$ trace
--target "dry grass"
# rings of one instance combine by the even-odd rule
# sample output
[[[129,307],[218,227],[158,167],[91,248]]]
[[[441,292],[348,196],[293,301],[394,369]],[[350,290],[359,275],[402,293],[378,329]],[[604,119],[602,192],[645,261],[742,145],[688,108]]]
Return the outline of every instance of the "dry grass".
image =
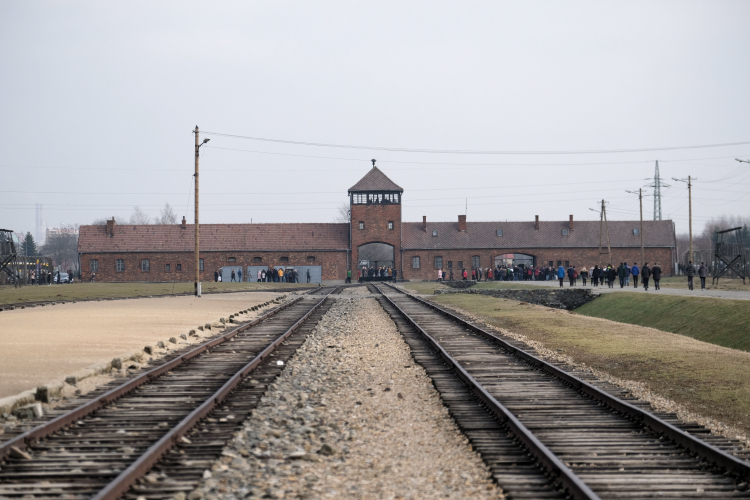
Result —
[[[434,294],[434,290],[439,289],[444,289],[449,288],[439,283],[435,282],[409,282],[403,284],[403,288],[424,295],[430,295]]]
[[[524,335],[552,350],[560,349],[574,361],[619,378],[643,383],[651,390],[685,406],[690,411],[719,420],[746,432],[750,430],[750,353],[726,348],[703,342],[681,335],[665,332],[650,328],[619,323],[605,319],[582,316],[564,311],[483,296],[458,294],[435,296],[434,301],[467,311],[494,326]]]
[[[750,279],[745,280],[745,284],[743,284],[741,279],[720,278],[718,285],[711,285],[711,279],[710,277],[706,279],[706,289],[709,290],[736,291],[743,291],[750,292]],[[666,288],[674,288],[687,289],[687,277],[683,276],[671,277],[663,278],[660,283],[661,287]],[[694,280],[694,288],[700,288],[700,280],[697,276]]]
[[[68,301],[104,298],[115,298],[149,296],[170,295],[174,293],[192,293],[195,285],[191,282],[173,283],[80,283],[45,286],[28,285],[17,289],[9,286],[0,287],[0,304],[8,304],[43,301]],[[226,283],[207,282],[202,284],[202,292],[207,293],[214,291],[234,291],[294,288],[313,286],[307,284],[242,282]]]

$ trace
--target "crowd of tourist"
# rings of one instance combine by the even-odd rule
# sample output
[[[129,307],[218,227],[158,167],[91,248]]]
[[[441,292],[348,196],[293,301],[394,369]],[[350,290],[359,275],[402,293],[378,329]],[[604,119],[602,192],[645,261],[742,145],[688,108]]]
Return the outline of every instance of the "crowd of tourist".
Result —
[[[365,278],[392,278],[394,281],[397,277],[397,270],[389,266],[371,267],[363,266],[358,272],[358,278],[360,282]]]

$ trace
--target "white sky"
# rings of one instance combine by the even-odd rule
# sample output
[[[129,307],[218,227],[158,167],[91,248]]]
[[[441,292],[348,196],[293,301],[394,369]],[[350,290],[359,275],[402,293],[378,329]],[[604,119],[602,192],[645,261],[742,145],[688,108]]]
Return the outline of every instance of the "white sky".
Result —
[[[0,227],[34,233],[35,203],[44,203],[44,219],[50,227],[114,216],[124,223],[136,204],[154,216],[167,201],[192,223],[193,128],[230,134],[297,141],[413,149],[504,151],[565,151],[654,148],[750,141],[750,2],[496,2],[56,2],[6,1],[0,21],[0,176]],[[687,231],[687,189],[670,178],[696,176],[693,192],[694,230],[699,231],[706,219],[722,214],[750,215],[750,165],[736,162],[734,157],[750,158],[750,146],[607,154],[482,155],[414,153],[290,145],[205,135],[212,138],[201,159],[201,222],[330,222],[350,187],[369,170],[371,157],[404,190],[404,220],[455,220],[468,199],[468,220],[541,220],[598,219],[597,200],[607,199],[610,219],[638,219],[638,198],[625,192],[647,185],[659,158],[662,176],[673,187],[663,190],[663,215],[676,221],[678,233]],[[644,218],[652,218],[653,200],[644,198]]]

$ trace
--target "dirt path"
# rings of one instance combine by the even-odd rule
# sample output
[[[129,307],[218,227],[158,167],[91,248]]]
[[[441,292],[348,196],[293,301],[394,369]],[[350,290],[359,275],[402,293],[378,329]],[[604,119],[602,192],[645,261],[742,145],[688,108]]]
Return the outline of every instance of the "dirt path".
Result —
[[[88,302],[4,311],[0,320],[0,398],[11,396],[56,379],[60,379],[90,366],[111,361],[114,357],[128,354],[174,336],[180,342],[179,335],[197,327],[276,297],[280,293],[237,293],[229,294],[205,295],[199,299],[192,297],[168,297],[95,302]]]

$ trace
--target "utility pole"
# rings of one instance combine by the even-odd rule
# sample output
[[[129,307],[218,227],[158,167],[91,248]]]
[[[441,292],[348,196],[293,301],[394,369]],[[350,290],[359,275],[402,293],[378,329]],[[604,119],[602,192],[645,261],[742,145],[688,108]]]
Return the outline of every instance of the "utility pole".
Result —
[[[692,220],[692,197],[691,193],[692,183],[692,177],[688,176],[687,180],[683,179],[673,178],[673,180],[681,182],[686,182],[688,187],[689,197],[689,256],[688,261],[692,262],[693,258],[693,243]]]
[[[642,200],[643,196],[642,192],[642,188],[639,188],[638,195],[639,195],[640,213],[640,227],[639,231],[640,237],[641,252],[640,256],[641,260],[641,266],[645,262],[644,253],[644,247],[643,224],[643,207]],[[633,191],[625,190],[629,193],[634,194],[636,193]]]
[[[195,266],[195,275],[194,292],[196,297],[201,297],[200,268],[199,245],[200,247],[199,228],[199,148],[211,139],[205,139],[201,144],[199,141],[199,129],[197,124],[194,131],[195,137],[195,201],[194,205],[195,213],[195,224],[194,233],[195,245],[194,254]]]
[[[592,208],[588,208],[592,211],[600,213],[599,250],[599,257],[603,254],[602,250],[603,236],[604,231],[606,227],[606,229],[608,256],[609,261],[608,264],[611,264],[611,250],[609,233],[607,220],[606,215],[605,200],[602,200],[600,210],[596,210]]]
[[[606,212],[605,200],[603,198],[602,203],[602,210],[603,218],[606,230],[608,255],[609,264],[612,264],[610,237]]]

